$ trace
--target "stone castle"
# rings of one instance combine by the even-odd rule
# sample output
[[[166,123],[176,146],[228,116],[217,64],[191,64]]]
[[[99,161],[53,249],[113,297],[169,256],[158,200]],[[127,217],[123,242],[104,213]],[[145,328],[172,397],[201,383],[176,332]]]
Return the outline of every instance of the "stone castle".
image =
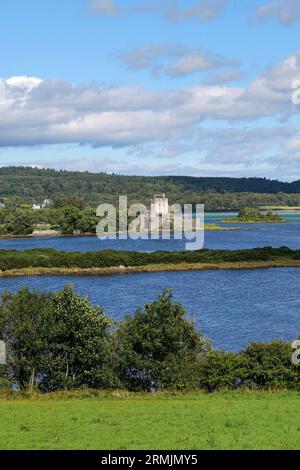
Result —
[[[153,199],[151,201],[151,208],[152,214],[155,214],[155,216],[169,217],[169,203],[168,199],[164,193],[162,194],[155,194]]]
[[[164,226],[164,224],[168,223],[170,219],[169,205],[169,201],[165,193],[160,194],[155,194],[151,202],[151,208],[147,215],[141,213],[140,219],[140,223],[141,231],[146,231],[150,229],[154,231],[160,231]]]

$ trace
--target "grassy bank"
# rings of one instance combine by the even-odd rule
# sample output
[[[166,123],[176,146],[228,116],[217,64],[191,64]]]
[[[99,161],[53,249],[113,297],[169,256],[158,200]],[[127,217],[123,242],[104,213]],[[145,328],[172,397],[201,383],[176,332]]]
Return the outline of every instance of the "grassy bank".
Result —
[[[292,212],[297,211],[295,212],[300,211],[300,206],[262,206],[261,209],[264,210],[269,210],[284,211],[288,211]]]
[[[285,223],[288,221],[286,220],[277,220],[273,219],[269,220],[267,218],[263,219],[248,219],[234,218],[232,219],[226,219],[221,222],[224,224],[247,224],[251,225],[258,224],[280,224]]]
[[[62,394],[40,397],[30,400],[0,400],[1,427],[0,432],[0,450],[13,449],[65,449],[134,450],[141,449],[152,450],[239,449],[299,449],[299,393],[223,393],[208,395],[199,393],[183,395],[150,395],[140,394],[134,395],[118,393],[113,394],[95,393],[94,397],[86,392],[86,399],[81,392],[77,394]]]
[[[227,250],[209,250],[205,249],[193,252],[165,252],[145,253],[141,252],[103,251],[83,253],[74,252],[70,253],[56,251],[51,249],[37,249],[21,252],[10,250],[0,250],[0,276],[44,275],[42,274],[65,275],[71,274],[78,275],[100,275],[142,272],[177,271],[215,269],[247,269],[281,267],[300,267],[300,250],[294,251],[284,247],[278,249],[267,247],[248,250],[231,251]]]
[[[280,259],[272,261],[219,263],[196,263],[166,264],[157,264],[141,266],[100,268],[34,268],[14,269],[6,271],[0,271],[0,278],[7,277],[46,276],[50,275],[57,276],[109,276],[114,275],[146,273],[165,272],[207,271],[208,270],[245,270],[260,269],[283,268],[300,268],[300,260],[286,259]]]

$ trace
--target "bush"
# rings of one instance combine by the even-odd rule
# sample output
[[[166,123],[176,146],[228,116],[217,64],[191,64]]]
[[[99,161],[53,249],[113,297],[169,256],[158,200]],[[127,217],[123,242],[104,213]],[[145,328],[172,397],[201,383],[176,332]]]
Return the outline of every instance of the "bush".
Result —
[[[158,300],[145,306],[145,310],[138,310],[134,316],[128,316],[119,326],[116,332],[116,344],[119,361],[119,371],[120,377],[126,387],[131,390],[140,391],[167,389],[187,390],[197,387],[199,374],[199,359],[208,344],[195,329],[194,324],[185,318],[185,311],[181,305],[173,301],[171,292],[166,290]]]
[[[225,389],[231,389],[233,390],[245,386],[246,371],[245,362],[243,358],[239,354],[214,351],[210,351],[203,359],[200,366],[199,382],[200,388],[208,392],[213,392]]]
[[[170,291],[166,291],[154,302],[137,311],[134,316],[128,316],[111,332],[113,324],[100,308],[92,305],[88,299],[76,295],[72,287],[68,286],[55,294],[34,292],[24,288],[15,294],[4,292],[0,304],[0,338],[5,341],[7,350],[7,366],[0,366],[0,388],[11,386],[24,390],[36,389],[43,392],[83,388],[123,388],[134,391],[171,390],[191,390],[199,387],[208,392],[229,389],[251,388],[256,389],[283,389],[300,390],[300,368],[291,364],[292,352],[290,344],[279,341],[252,344],[240,354],[213,351],[209,344],[186,317],[184,308],[174,300]]]
[[[292,355],[291,345],[281,341],[275,341],[268,343],[252,343],[240,356],[245,360],[246,374],[246,381],[250,387],[265,389],[271,388],[290,389],[300,389],[300,372],[299,367],[294,366],[291,361]]]
[[[151,264],[166,264],[170,263],[174,264],[187,263],[217,263],[231,262],[235,263],[251,261],[253,262],[266,261],[270,261],[278,259],[286,259],[288,260],[300,258],[300,250],[294,251],[284,247],[276,249],[269,247],[255,249],[234,251],[224,250],[209,250],[205,249],[193,252],[157,252],[153,253],[133,252],[120,252],[111,250],[81,253],[82,252],[62,252],[49,249],[35,249],[26,251],[4,250],[0,250],[0,269],[5,270],[37,267],[54,268],[69,268],[73,267],[80,268],[100,268],[124,266],[145,266]]]
[[[10,383],[8,377],[7,378],[6,366],[2,365],[0,365],[0,390],[9,388]]]
[[[93,387],[110,388],[116,381],[111,372],[111,368],[108,364],[110,343],[109,336],[110,321],[100,308],[92,306],[88,300],[75,294],[71,287],[66,286],[63,290],[55,294],[43,294],[23,289],[16,294],[4,293],[0,307],[0,334],[6,343],[8,354],[7,370],[11,383],[22,389],[34,387],[44,392],[59,390],[66,388]]]
[[[6,226],[6,231],[13,235],[28,235],[32,234],[33,230],[33,220],[31,212],[27,210],[17,209],[13,211]]]
[[[7,362],[7,373],[11,381],[11,383],[21,388],[28,388],[32,377],[34,373],[38,374],[40,370],[40,364],[43,359],[46,346],[44,334],[47,330],[46,318],[47,312],[50,307],[50,295],[42,293],[30,292],[26,288],[20,290],[17,294],[11,294],[6,292],[2,295],[0,307],[0,337],[6,342]]]

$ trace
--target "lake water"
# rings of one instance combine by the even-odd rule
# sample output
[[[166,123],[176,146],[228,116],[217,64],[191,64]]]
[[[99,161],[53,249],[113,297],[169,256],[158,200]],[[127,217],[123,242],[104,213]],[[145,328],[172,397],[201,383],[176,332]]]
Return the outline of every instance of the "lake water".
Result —
[[[236,227],[244,229],[237,231],[223,231],[219,232],[207,231],[205,234],[205,247],[212,249],[227,249],[231,250],[242,249],[249,249],[258,247],[271,246],[276,247],[287,246],[293,249],[300,249],[300,212],[295,213],[287,213],[283,215],[287,222],[282,224],[255,224],[257,225],[220,224],[224,219],[235,215],[226,213],[206,214],[206,223],[216,223],[228,228]],[[35,248],[52,248],[61,251],[77,251],[81,252],[103,250],[107,249],[149,252],[163,250],[170,251],[180,251],[185,249],[185,244],[184,240],[111,240],[101,241],[96,237],[69,237],[35,238],[8,240],[0,240],[0,249],[8,249],[23,250]]]
[[[74,284],[78,292],[89,297],[94,303],[99,304],[116,319],[122,318],[147,302],[153,301],[164,288],[172,288],[176,299],[184,305],[197,326],[205,335],[213,340],[215,346],[220,349],[239,351],[253,341],[268,341],[276,338],[291,341],[297,338],[300,331],[300,270],[294,268],[245,271],[213,271],[141,274],[100,277],[57,277],[53,276],[22,278],[0,278],[0,292],[6,289],[15,291],[24,285],[40,290],[58,290],[68,283]],[[240,226],[251,230],[216,232],[205,232],[205,247],[213,249],[245,249],[263,246],[288,246],[294,249],[300,249],[300,212],[283,214],[288,223]],[[60,238],[37,238],[0,241],[0,249],[11,249],[22,250],[34,248],[52,248],[65,251],[88,251],[108,249],[142,251],[185,250],[184,241],[172,240],[152,240],[128,241],[120,240],[100,241],[95,237],[62,237]],[[225,218],[229,217],[229,213],[206,214],[206,223],[221,223]]]
[[[200,330],[211,339],[217,348],[234,351],[239,351],[253,341],[268,341],[276,338],[292,341],[300,334],[300,293],[299,270],[293,268],[289,269],[276,269],[245,271],[215,271],[160,273],[125,275],[101,277],[57,277],[53,276],[22,278],[0,278],[0,290],[7,289],[15,291],[24,285],[34,289],[55,291],[67,284],[74,284],[77,291],[89,297],[95,304],[100,304],[114,319],[121,319],[146,303],[154,300],[164,287],[173,289],[175,299],[182,303]]]

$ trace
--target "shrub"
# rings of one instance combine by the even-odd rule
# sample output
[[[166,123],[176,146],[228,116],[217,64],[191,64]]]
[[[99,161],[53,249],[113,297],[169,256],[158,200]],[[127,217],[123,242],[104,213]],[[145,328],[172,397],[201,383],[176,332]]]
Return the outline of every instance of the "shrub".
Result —
[[[30,235],[33,231],[33,219],[31,213],[27,210],[18,209],[13,211],[6,226],[7,232],[16,235]]]
[[[116,332],[116,344],[119,361],[119,375],[125,386],[131,390],[141,391],[165,389],[182,389],[196,388],[198,381],[199,358],[203,353],[207,345],[202,336],[195,329],[194,325],[185,316],[185,311],[179,303],[173,302],[171,291],[165,291],[158,300],[145,306],[145,310],[138,310],[134,316],[128,316],[119,326]]]
[[[201,388],[208,392],[213,392],[225,389],[236,389],[245,386],[246,369],[244,359],[239,354],[214,351],[210,351],[203,359],[200,366],[199,381],[200,388]]]
[[[71,267],[84,268],[101,267],[114,267],[122,265],[127,266],[140,266],[144,265],[170,263],[174,264],[185,263],[204,263],[243,262],[251,261],[255,262],[262,261],[270,261],[278,259],[299,259],[300,255],[300,251],[294,251],[284,247],[277,249],[269,247],[255,249],[234,251],[224,250],[207,250],[205,249],[193,252],[158,252],[154,253],[132,252],[119,252],[111,250],[84,253],[78,252],[63,252],[47,249],[35,249],[26,251],[4,250],[0,250],[0,270],[18,269],[34,267],[42,267],[67,268]]]
[[[30,291],[24,288],[15,294],[4,292],[0,302],[0,338],[5,341],[7,350],[7,366],[0,366],[0,388],[14,386],[22,390],[35,389],[46,392],[77,388],[124,388],[135,391],[168,390],[186,390],[200,388],[208,392],[229,389],[249,388],[258,389],[300,389],[300,369],[291,363],[292,354],[291,345],[281,341],[252,344],[239,354],[214,351],[186,316],[184,308],[173,300],[171,291],[166,291],[154,302],[137,311],[134,316],[128,316],[111,332],[112,323],[99,307],[93,306],[87,298],[80,298],[69,285],[55,294]]]
[[[6,292],[2,295],[0,307],[0,337],[6,342],[7,358],[7,372],[12,383],[21,388],[28,388],[35,370],[38,375],[40,368],[40,363],[44,356],[45,344],[44,333],[47,327],[46,322],[46,313],[50,305],[50,295],[42,293],[30,292],[25,287],[16,294],[11,294]]]
[[[6,368],[4,365],[0,365],[0,390],[2,389],[6,389],[8,388],[10,384],[9,380],[7,376]]]
[[[4,293],[0,307],[0,333],[6,343],[8,352],[8,362],[7,369],[11,383],[16,385],[22,389],[26,389],[34,386],[41,391],[52,391],[66,388],[93,387],[99,387],[110,388],[116,381],[112,375],[111,368],[108,364],[109,356],[109,330],[111,322],[101,309],[90,304],[87,298],[82,298],[74,293],[73,288],[66,286],[63,290],[55,294],[44,294],[23,289],[16,294]]]
[[[299,367],[294,366],[291,361],[292,355],[291,345],[281,341],[275,341],[268,343],[252,343],[240,356],[245,360],[246,374],[246,380],[249,386],[256,388],[268,389],[268,388],[300,389],[300,372]]]

